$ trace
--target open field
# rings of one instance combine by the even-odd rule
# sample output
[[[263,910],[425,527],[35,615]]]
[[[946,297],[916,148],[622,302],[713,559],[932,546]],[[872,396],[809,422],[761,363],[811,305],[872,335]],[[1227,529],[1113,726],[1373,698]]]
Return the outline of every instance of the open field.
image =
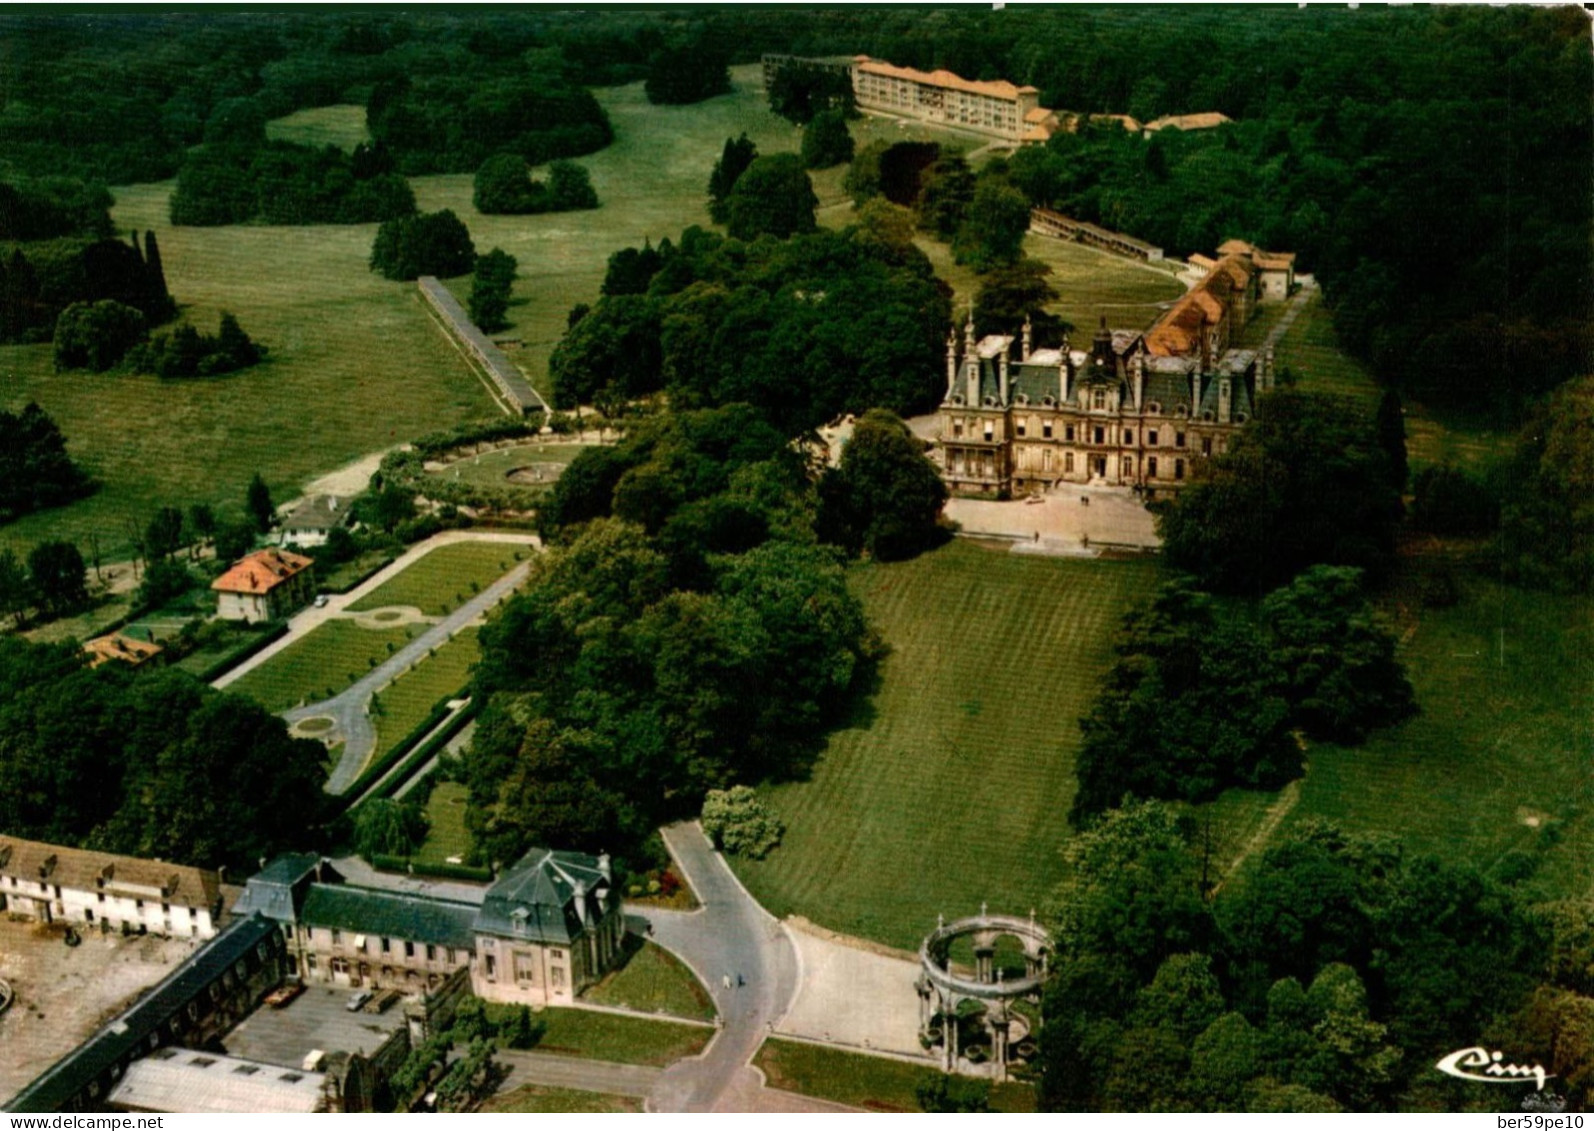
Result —
[[[387,629],[365,629],[350,620],[332,619],[318,627],[228,685],[227,692],[249,696],[271,711],[280,713],[304,702],[316,702],[342,692],[425,627],[421,626]]]
[[[1310,299],[1275,348],[1276,368],[1290,367],[1298,377],[1301,388],[1356,398],[1372,413],[1382,392],[1367,369],[1340,349],[1329,313],[1320,291]],[[1512,441],[1508,429],[1490,431],[1437,418],[1420,405],[1408,402],[1406,408],[1408,454],[1413,475],[1425,465],[1447,463],[1477,472],[1509,450]]]
[[[377,717],[377,740],[371,755],[372,760],[379,758],[390,748],[401,741],[426,719],[439,700],[462,690],[468,682],[470,670],[479,657],[476,628],[468,626],[436,649],[433,654],[374,695],[371,707],[372,714]]]
[[[915,1086],[942,1074],[936,1068],[798,1042],[773,1038],[765,1041],[751,1063],[765,1073],[768,1086],[875,1111],[921,1112],[915,1093]],[[1035,1090],[1024,1083],[1011,1082],[991,1086],[990,1110],[1002,1112],[1035,1112]]]
[[[574,1113],[586,1114],[607,1113],[638,1113],[643,1111],[643,1101],[636,1098],[557,1087],[537,1085],[524,1085],[510,1092],[492,1095],[481,1107],[480,1111],[486,1113]]]
[[[777,916],[798,913],[828,928],[914,949],[938,914],[971,914],[986,900],[996,910],[1022,914],[1039,905],[1060,875],[1059,849],[1068,833],[1066,813],[1074,792],[1073,755],[1079,740],[1076,724],[1110,659],[1110,644],[1123,612],[1153,589],[1158,573],[1154,563],[1028,558],[956,541],[910,563],[859,566],[851,579],[872,623],[893,650],[882,666],[881,686],[858,720],[832,734],[809,780],[762,791],[788,828],[782,845],[764,861],[735,861],[736,870],[756,897]]]
[[[104,486],[90,498],[0,527],[0,545],[24,550],[46,537],[66,537],[85,547],[94,533],[107,560],[127,550],[129,519],[142,527],[159,506],[210,503],[237,517],[250,476],[259,470],[279,500],[293,496],[314,475],[414,436],[495,414],[485,389],[425,314],[410,284],[383,281],[366,268],[375,226],[172,228],[166,216],[171,182],[116,188],[115,227],[157,231],[170,289],[200,329],[214,334],[220,310],[236,313],[245,330],[272,351],[265,364],[225,377],[164,381],[149,375],[54,374],[49,345],[0,347],[0,404],[12,409],[34,399],[54,417],[68,440],[68,449]]]
[[[396,606],[418,607],[427,616],[444,616],[466,602],[476,593],[515,567],[530,552],[525,547],[485,542],[465,541],[441,546],[425,554],[398,574],[348,607],[348,611],[361,612]]]
[[[666,1014],[696,1020],[708,1021],[714,1018],[715,1010],[707,992],[697,979],[680,961],[656,944],[628,935],[626,941],[629,955],[624,966],[611,972],[582,995],[583,999],[592,1003]]]
[[[466,861],[472,846],[472,839],[464,821],[468,795],[467,786],[456,782],[440,782],[432,787],[424,810],[428,821],[428,836],[413,856],[417,863],[446,864],[453,856]]]
[[[1589,768],[1594,762],[1594,725],[1587,709],[1594,700],[1594,601],[1520,590],[1467,576],[1467,600],[1451,609],[1421,611],[1415,633],[1402,652],[1422,713],[1400,727],[1377,734],[1361,748],[1318,747],[1312,751],[1300,802],[1282,824],[1282,832],[1312,817],[1330,819],[1347,827],[1399,837],[1409,847],[1505,876],[1526,861],[1505,863],[1514,852],[1540,862],[1531,889],[1546,897],[1586,897],[1594,886],[1594,811]]]
[[[588,170],[602,206],[599,210],[526,216],[484,216],[473,210],[471,174],[417,178],[412,181],[419,206],[427,211],[450,207],[467,223],[479,253],[499,247],[518,258],[520,269],[510,310],[511,334],[522,339],[523,348],[510,354],[540,391],[546,383],[548,355],[565,330],[567,313],[575,303],[596,301],[609,256],[621,248],[667,237],[675,241],[688,225],[711,225],[706,208],[707,179],[726,139],[746,132],[764,154],[798,149],[800,132],[766,108],[759,65],[732,67],[733,93],[688,106],[653,106],[647,102],[641,83],[592,91],[609,115],[616,135],[613,146],[576,160]],[[464,302],[469,282],[457,279],[450,288]]]
[[[320,148],[331,144],[348,152],[369,139],[365,123],[365,107],[357,104],[341,104],[304,109],[267,123],[266,133],[269,140],[284,141]]]

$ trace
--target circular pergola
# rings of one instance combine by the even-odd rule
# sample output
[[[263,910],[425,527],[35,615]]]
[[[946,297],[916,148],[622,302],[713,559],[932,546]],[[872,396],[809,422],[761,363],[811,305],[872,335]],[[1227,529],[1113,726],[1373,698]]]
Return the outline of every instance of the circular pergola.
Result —
[[[1020,1028],[1020,1037],[1028,1032],[1028,1022],[1010,1007],[1019,999],[1038,1000],[1047,972],[1053,944],[1050,934],[1036,922],[1033,911],[1028,918],[989,913],[984,904],[979,915],[948,922],[941,916],[935,929],[922,942],[919,951],[921,973],[915,984],[920,1000],[920,1032],[927,1045],[933,1043],[933,1022],[941,1018],[941,1057],[945,1071],[955,1071],[959,1066],[958,1025],[959,1008],[969,1001],[982,1006],[984,1023],[991,1039],[991,1059],[996,1079],[1005,1079],[1014,1027]],[[1019,941],[1025,961],[1025,976],[1011,979],[995,963],[996,943],[1006,936]],[[963,938],[971,940],[975,960],[972,976],[952,970],[952,945]]]

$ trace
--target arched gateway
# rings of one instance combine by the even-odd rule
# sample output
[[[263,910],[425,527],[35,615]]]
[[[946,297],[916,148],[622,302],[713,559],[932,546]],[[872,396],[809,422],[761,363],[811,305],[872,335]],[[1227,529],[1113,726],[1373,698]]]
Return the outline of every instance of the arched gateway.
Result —
[[[980,914],[948,923],[941,917],[935,930],[926,936],[919,950],[921,973],[915,984],[920,1000],[920,1034],[927,1048],[939,1044],[943,1068],[949,1072],[974,1068],[972,1060],[961,1061],[959,1026],[978,1017],[989,1037],[991,1073],[997,1080],[1005,1079],[1012,1051],[1030,1032],[1030,1021],[1011,1006],[1020,999],[1038,1002],[1054,945],[1049,933],[1037,924],[1033,912],[1028,919],[991,913],[982,905]],[[1004,937],[1016,939],[1023,953],[1024,976],[1010,978],[996,960],[997,942]],[[962,939],[972,942],[973,977],[952,971],[952,947]]]

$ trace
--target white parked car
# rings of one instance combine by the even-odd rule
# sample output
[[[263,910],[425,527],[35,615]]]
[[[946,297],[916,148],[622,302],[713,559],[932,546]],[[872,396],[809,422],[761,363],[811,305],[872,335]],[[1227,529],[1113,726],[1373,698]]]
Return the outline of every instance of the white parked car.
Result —
[[[329,598],[327,594],[320,594],[315,597],[313,604],[315,608],[320,608],[324,607],[328,604]]]

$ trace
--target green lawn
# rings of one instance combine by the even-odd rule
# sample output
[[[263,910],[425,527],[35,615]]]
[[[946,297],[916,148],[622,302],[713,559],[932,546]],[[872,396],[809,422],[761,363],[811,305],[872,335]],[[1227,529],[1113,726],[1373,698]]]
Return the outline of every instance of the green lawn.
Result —
[[[284,141],[321,148],[330,144],[351,152],[358,144],[369,140],[365,122],[365,107],[361,105],[342,104],[305,109],[267,123],[266,132],[269,140]]]
[[[304,702],[315,702],[336,695],[361,678],[421,630],[423,626],[376,630],[361,628],[351,620],[329,620],[226,687],[227,692],[249,696],[274,713],[290,709]]]
[[[484,1113],[572,1113],[585,1114],[608,1113],[638,1113],[643,1111],[643,1101],[638,1098],[541,1085],[524,1085],[510,1092],[493,1095],[478,1109]]]
[[[48,537],[65,537],[83,546],[96,534],[107,561],[126,550],[129,521],[141,528],[160,505],[210,504],[238,517],[251,474],[261,472],[278,500],[293,497],[308,480],[368,453],[496,412],[483,386],[424,312],[412,284],[383,281],[366,267],[375,226],[172,228],[166,215],[171,183],[114,188],[116,228],[156,230],[171,291],[197,326],[214,334],[220,310],[233,311],[247,331],[272,351],[266,363],[226,377],[164,381],[147,375],[54,374],[49,345],[0,347],[0,405],[13,409],[35,399],[54,417],[67,438],[69,450],[104,486],[85,500],[0,527],[0,545],[23,550]]]
[[[1372,376],[1361,364],[1342,351],[1320,292],[1307,300],[1303,309],[1276,346],[1275,359],[1278,370],[1288,366],[1297,374],[1301,387],[1356,398],[1372,412],[1382,392]],[[1487,429],[1449,419],[1441,419],[1418,403],[1406,402],[1408,453],[1413,473],[1425,465],[1447,463],[1479,471],[1509,450],[1512,441],[1508,431]]]
[[[462,459],[429,474],[441,479],[458,481],[476,486],[496,488],[511,488],[524,487],[528,493],[540,493],[543,487],[512,482],[506,477],[514,470],[539,465],[566,465],[590,445],[564,444],[530,444],[490,451]],[[550,487],[554,481],[550,467],[545,474],[545,482]]]
[[[402,674],[373,697],[372,712],[377,721],[377,739],[371,758],[378,758],[392,746],[400,742],[425,720],[439,701],[464,689],[469,680],[469,671],[480,656],[476,628],[467,626],[410,670]]]
[[[612,146],[577,161],[587,168],[602,205],[599,210],[527,216],[483,216],[473,209],[471,174],[418,178],[412,182],[422,210],[453,209],[468,225],[479,252],[501,247],[519,260],[508,334],[521,338],[523,348],[510,354],[540,390],[546,385],[547,357],[565,329],[568,311],[575,303],[596,301],[609,256],[621,248],[641,244],[644,238],[677,240],[683,229],[694,224],[709,226],[706,191],[708,177],[726,139],[746,132],[764,154],[796,150],[801,142],[798,130],[769,111],[763,95],[760,66],[755,64],[731,68],[733,93],[688,106],[654,106],[647,102],[641,83],[592,91],[609,115],[616,137]],[[450,285],[463,302],[469,281],[459,279]]]
[[[428,837],[414,855],[416,863],[446,864],[452,856],[462,861],[468,860],[473,842],[464,820],[468,796],[467,786],[456,782],[440,782],[432,787],[425,809],[428,825]]]
[[[993,909],[1022,914],[1039,905],[1060,876],[1060,848],[1068,831],[1066,815],[1075,787],[1073,761],[1081,715],[1110,659],[1110,644],[1123,612],[1152,591],[1158,574],[1154,563],[1035,558],[994,551],[960,540],[909,563],[858,566],[851,577],[871,622],[893,649],[883,665],[881,686],[858,720],[832,734],[809,780],[762,791],[787,828],[783,844],[764,861],[734,863],[753,894],[777,917],[797,912],[829,928],[915,949],[938,915],[969,915],[987,900]]]
[[[772,1038],[764,1042],[752,1063],[763,1071],[770,1087],[877,1111],[921,1112],[914,1090],[920,1081],[940,1075],[936,1068],[799,1042]],[[1035,1112],[1035,1089],[1023,1083],[1010,1082],[993,1086],[990,1099],[991,1110],[1001,1112]]]
[[[1594,726],[1588,707],[1594,700],[1594,601],[1519,590],[1468,576],[1468,599],[1452,609],[1424,611],[1402,656],[1415,687],[1421,715],[1353,750],[1327,746],[1313,749],[1300,803],[1283,823],[1284,832],[1315,816],[1352,828],[1399,837],[1408,847],[1496,872],[1511,852],[1541,861],[1531,887],[1546,898],[1585,897],[1594,885],[1594,810],[1589,771],[1594,762]]]
[[[576,1008],[548,1007],[535,1015],[548,1026],[535,1051],[553,1054],[633,1064],[664,1066],[702,1051],[715,1031],[713,1027],[603,1013]],[[488,1018],[497,1019],[513,1007],[487,1003]]]
[[[712,1020],[716,1012],[706,990],[688,968],[667,951],[650,942],[627,935],[629,955],[625,965],[585,992],[582,998],[596,1004],[620,1007],[646,1012],[664,1013],[695,1020]]]
[[[430,616],[443,616],[457,608],[514,567],[531,553],[529,546],[500,543],[466,541],[442,545],[419,558],[395,576],[347,608],[350,612],[369,611],[391,606],[413,606]]]

